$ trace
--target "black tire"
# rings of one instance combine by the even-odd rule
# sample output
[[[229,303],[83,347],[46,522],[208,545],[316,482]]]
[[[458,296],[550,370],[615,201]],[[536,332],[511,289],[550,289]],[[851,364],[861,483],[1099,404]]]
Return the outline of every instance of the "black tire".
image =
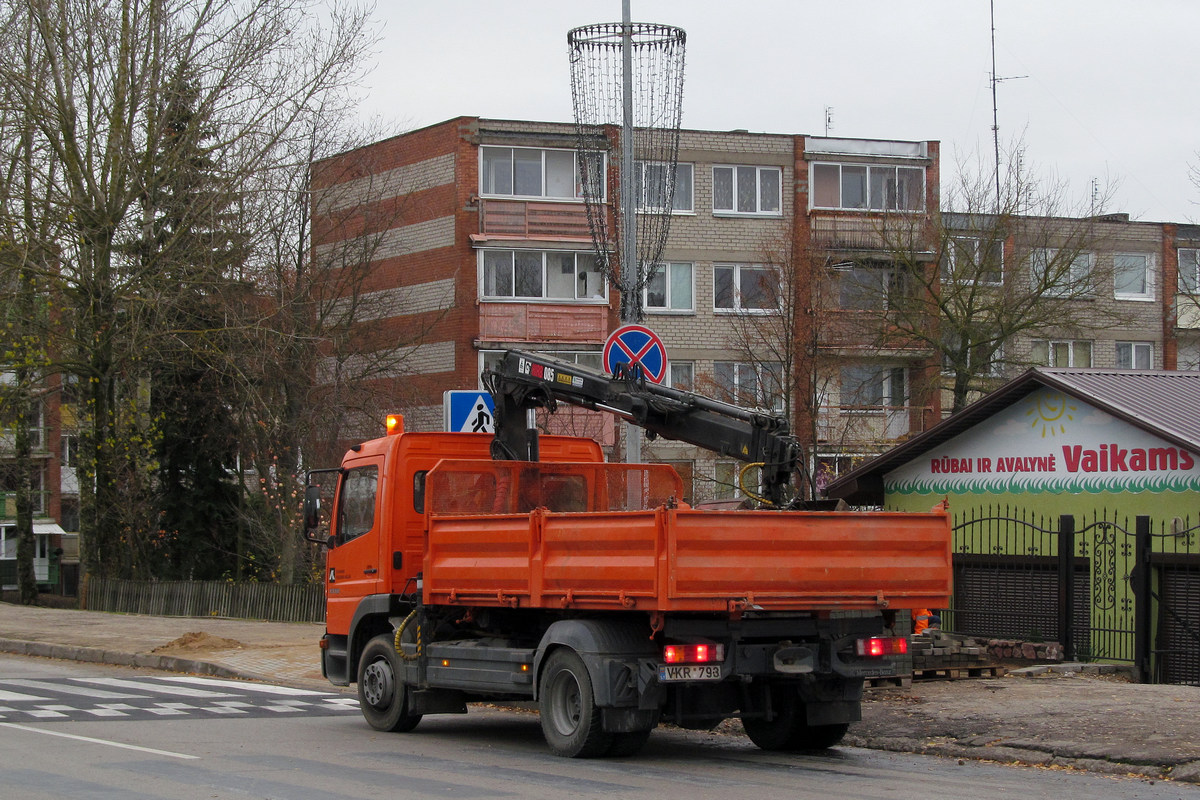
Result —
[[[406,714],[407,696],[404,683],[396,678],[401,674],[400,659],[394,648],[394,636],[389,634],[375,637],[369,641],[360,658],[357,680],[358,698],[364,718],[376,730],[392,732],[405,732],[414,729],[421,720],[421,715]]]
[[[613,742],[613,735],[603,731],[601,713],[595,705],[592,683],[585,664],[573,650],[562,648],[551,653],[542,669],[539,687],[539,702],[540,720],[545,740],[554,754],[566,757],[594,758],[607,754]]]
[[[651,730],[612,734],[612,742],[606,754],[611,757],[627,757],[635,755],[640,751],[650,737]]]
[[[821,725],[810,725],[805,722],[806,715],[804,706],[793,689],[775,686],[772,690],[772,705],[775,715],[771,720],[759,719],[742,719],[743,727],[747,735],[756,746],[766,751],[789,751],[826,749],[840,742],[848,730],[848,723],[841,723]]]

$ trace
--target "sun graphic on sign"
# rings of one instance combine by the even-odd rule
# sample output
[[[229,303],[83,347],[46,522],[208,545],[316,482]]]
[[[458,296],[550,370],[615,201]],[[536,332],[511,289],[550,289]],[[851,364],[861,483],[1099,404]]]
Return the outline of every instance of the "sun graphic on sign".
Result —
[[[1056,436],[1066,431],[1065,423],[1074,420],[1073,412],[1077,410],[1076,406],[1070,402],[1065,394],[1060,392],[1044,394],[1030,400],[1030,409],[1026,413],[1027,417],[1031,417],[1031,427],[1035,429],[1040,428],[1041,437]]]

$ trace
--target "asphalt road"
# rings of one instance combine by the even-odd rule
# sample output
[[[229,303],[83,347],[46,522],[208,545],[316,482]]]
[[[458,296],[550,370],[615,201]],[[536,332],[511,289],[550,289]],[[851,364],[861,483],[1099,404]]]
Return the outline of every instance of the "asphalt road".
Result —
[[[556,758],[546,751],[535,714],[474,707],[468,716],[429,717],[411,734],[381,734],[368,728],[343,694],[14,656],[0,656],[0,796],[28,798],[296,798],[535,798],[594,797],[644,799],[682,796],[693,800],[745,798],[891,799],[1053,797],[1063,800],[1127,798],[1200,800],[1198,786],[846,748],[819,755],[763,754],[741,736],[659,729],[636,759],[584,761]]]

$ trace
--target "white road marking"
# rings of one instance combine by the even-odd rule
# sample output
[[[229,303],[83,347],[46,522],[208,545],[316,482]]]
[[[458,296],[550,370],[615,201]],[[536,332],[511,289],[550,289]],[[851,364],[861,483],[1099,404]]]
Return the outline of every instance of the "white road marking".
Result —
[[[53,698],[0,690],[0,701],[14,702],[29,701],[46,701]]]
[[[216,692],[149,681],[139,681],[111,678],[77,678],[78,681],[154,693],[175,695],[199,698],[222,698],[236,696],[225,692]]]
[[[149,748],[118,742],[73,734],[14,723],[0,722],[0,727],[9,728],[90,743],[103,745],[158,755],[190,760],[199,760],[199,756]]]
[[[95,699],[130,699],[146,696],[124,693],[113,692],[86,686],[74,686],[64,681],[60,683],[31,679],[11,679],[0,682],[0,685],[14,686],[55,693],[83,696]]]
[[[324,692],[289,687],[229,680],[188,676],[161,677],[159,680],[176,682],[218,686],[237,689],[248,692],[296,696],[308,696],[329,694]]]

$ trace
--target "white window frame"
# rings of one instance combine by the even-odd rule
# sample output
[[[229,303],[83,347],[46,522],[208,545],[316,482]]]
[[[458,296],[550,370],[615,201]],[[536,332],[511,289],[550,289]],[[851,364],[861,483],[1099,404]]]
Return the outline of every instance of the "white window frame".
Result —
[[[1154,346],[1152,342],[1140,341],[1116,341],[1115,346],[1115,358],[1114,363],[1118,369],[1154,370]],[[1144,361],[1145,366],[1138,366],[1139,359]]]
[[[1088,295],[1094,293],[1093,274],[1094,253],[1084,251],[1076,255],[1071,264],[1069,271],[1069,286],[1063,287],[1047,286],[1045,294],[1050,296]],[[1036,248],[1030,255],[1030,268],[1031,284],[1035,289],[1044,283],[1043,279],[1050,263],[1059,250],[1052,248]],[[1087,286],[1086,291],[1078,292],[1074,289],[1078,286]]]
[[[1037,339],[1031,341],[1030,353],[1031,361],[1037,364],[1053,368],[1057,367],[1054,357],[1056,353],[1067,353],[1067,362],[1065,368],[1091,368],[1095,362],[1094,346],[1091,340],[1045,340]],[[1078,363],[1083,360],[1082,355],[1085,349],[1087,354],[1086,364]],[[1045,346],[1044,358],[1037,352]]]
[[[944,257],[943,275],[946,279],[960,283],[967,284],[998,286],[1003,284],[1004,276],[1004,265],[1003,242],[998,240],[989,242],[981,236],[950,236],[949,245]],[[986,245],[998,249],[999,263],[998,276],[993,280],[985,279],[981,280],[977,279],[982,273],[983,252]],[[969,276],[976,276],[966,279],[959,274],[958,255],[970,251],[971,267],[966,270]]]
[[[785,400],[783,388],[783,365],[778,362],[769,363],[719,360],[713,362],[713,376],[714,382],[720,391],[730,393],[734,405],[748,405],[740,400],[744,395],[752,395],[753,401],[750,406],[769,410],[775,413],[783,413],[785,409]],[[733,381],[727,382],[722,379],[721,373],[726,367],[730,370],[729,374]],[[754,387],[744,386],[742,382],[753,380]]]
[[[478,296],[481,301],[497,302],[548,303],[591,305],[603,305],[608,303],[608,287],[606,277],[594,262],[594,254],[588,251],[546,250],[498,248],[482,248],[478,251]],[[516,271],[518,254],[541,256],[541,296],[516,295]],[[566,256],[573,256],[573,275],[574,297],[551,296],[547,294],[551,282],[549,271],[555,267],[550,258]],[[492,294],[488,292],[489,257],[508,255],[510,263],[509,280],[512,286],[512,294]],[[585,279],[582,288],[580,284],[581,275],[595,276]],[[581,265],[581,257],[592,261]],[[598,291],[593,291],[595,281],[599,283]]]
[[[712,167],[713,190],[713,215],[718,216],[783,217],[783,171],[781,167],[767,166],[719,164]],[[750,210],[739,208],[739,185],[750,178],[754,180],[754,208]],[[719,207],[716,188],[719,174],[727,172],[730,186],[730,207]],[[775,208],[765,208],[763,175],[773,174],[776,191],[773,201]]]
[[[1154,287],[1155,262],[1152,254],[1144,253],[1113,253],[1114,298],[1124,300],[1152,301],[1154,297]],[[1118,263],[1123,259],[1142,259],[1144,264],[1143,269],[1143,283],[1144,289],[1140,291],[1120,291],[1117,285],[1117,280],[1122,271]]]
[[[668,374],[664,382],[668,387],[678,389],[682,391],[695,391],[695,362],[687,360],[669,360],[668,365]]]
[[[918,213],[925,210],[925,167],[908,164],[886,164],[823,162],[811,162],[809,172],[809,209],[825,209],[871,211],[889,211]],[[818,203],[817,180],[818,169],[825,171],[836,169],[836,181],[838,200],[836,205],[823,205]],[[844,195],[845,177],[843,173],[846,169],[863,170],[863,204],[846,205]],[[901,206],[899,200],[903,195],[898,191],[900,170],[910,171],[913,177],[919,176],[919,185],[914,195],[916,202],[911,206]],[[877,187],[877,179],[885,182],[890,171],[892,178],[892,199],[888,200],[886,183],[881,192]]]
[[[666,314],[691,314],[695,312],[695,266],[693,262],[662,262],[654,265],[643,291],[643,306],[647,313]],[[685,305],[683,299],[675,297],[677,293],[676,272],[687,271],[688,296]],[[651,281],[657,282],[661,277],[662,283],[662,295],[665,302],[661,305],[651,305]]]
[[[843,365],[838,372],[839,406],[841,412],[849,414],[868,414],[872,415],[885,414],[891,409],[906,407],[909,388],[909,372],[907,368],[894,364],[864,364],[860,363]],[[862,398],[854,396],[860,393],[874,381],[879,382],[873,388],[873,393],[878,392],[878,402],[855,403],[848,400]],[[852,383],[846,380],[848,372],[857,372]],[[898,393],[895,385],[898,380],[900,384]],[[868,376],[861,373],[873,373]]]
[[[1200,249],[1194,248],[1177,248],[1178,292],[1195,296],[1200,293]]]
[[[742,283],[743,269],[747,272],[773,272],[780,286],[783,280],[777,267],[761,264],[717,263],[713,265],[713,313],[780,314],[782,309],[777,305],[768,307],[744,307],[742,303],[743,298]],[[732,306],[718,306],[719,293],[717,289],[718,277],[718,272],[731,269],[733,273],[731,292]]]
[[[556,201],[583,201],[584,197],[579,153],[575,150],[555,148],[519,147],[496,145],[482,145],[478,148],[479,182],[479,193],[482,198],[503,198]],[[518,152],[525,154],[540,153],[541,188],[538,194],[520,194],[516,193],[517,175],[516,161]],[[553,154],[569,153],[572,157],[573,163],[572,191],[568,194],[553,193],[548,184],[547,159]],[[510,185],[508,191],[494,189],[495,175],[489,175],[488,157],[490,151],[509,150],[509,167],[508,176]],[[602,165],[606,166],[606,157],[602,155]],[[489,176],[492,186],[489,190]]]
[[[670,213],[675,214],[693,214],[695,193],[694,188],[694,167],[692,163],[681,162],[675,164],[675,184]],[[659,203],[651,203],[648,194],[648,187],[644,179],[645,170],[648,166],[652,168],[665,168],[671,165],[665,162],[637,161],[635,165],[635,183],[636,205],[638,211],[657,213],[667,209]],[[681,186],[686,186],[686,191],[680,192]]]

